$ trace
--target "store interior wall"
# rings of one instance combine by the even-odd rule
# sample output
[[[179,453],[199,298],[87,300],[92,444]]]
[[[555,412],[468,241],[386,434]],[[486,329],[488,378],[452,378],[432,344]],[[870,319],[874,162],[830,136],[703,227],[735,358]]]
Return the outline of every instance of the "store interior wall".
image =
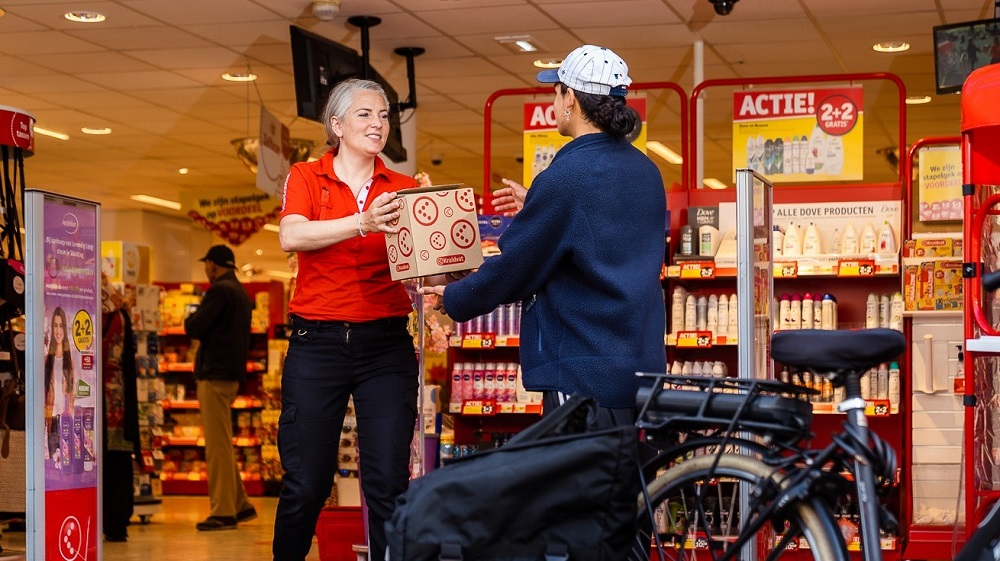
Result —
[[[118,210],[101,212],[101,241],[124,241],[150,247],[152,251],[152,279],[158,282],[200,282],[205,280],[203,264],[198,261],[210,246],[223,242],[208,231],[194,225],[185,217],[173,217],[158,213],[139,210]]]

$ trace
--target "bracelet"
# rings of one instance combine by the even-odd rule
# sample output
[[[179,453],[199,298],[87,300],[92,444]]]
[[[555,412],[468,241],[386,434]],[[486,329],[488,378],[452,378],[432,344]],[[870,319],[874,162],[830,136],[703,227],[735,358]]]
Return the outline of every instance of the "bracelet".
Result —
[[[359,213],[354,214],[357,218],[357,223],[358,233],[360,237],[364,237],[367,235],[362,229],[361,214]]]

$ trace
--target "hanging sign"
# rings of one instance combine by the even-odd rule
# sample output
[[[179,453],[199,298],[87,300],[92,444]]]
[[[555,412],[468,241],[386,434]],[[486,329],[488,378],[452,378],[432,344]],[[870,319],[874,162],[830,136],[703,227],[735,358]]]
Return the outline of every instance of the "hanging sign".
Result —
[[[269,223],[276,219],[280,211],[280,198],[275,199],[257,190],[243,190],[212,197],[203,197],[194,191],[182,194],[182,208],[187,209],[187,214],[192,220],[234,246],[242,243]]]
[[[558,132],[558,119],[563,117],[557,115],[552,101],[545,102],[527,102],[524,106],[523,178],[522,184],[528,188],[536,175],[548,167],[558,151],[572,139]],[[646,99],[642,97],[627,97],[625,103],[637,111],[643,124],[642,130],[632,144],[645,153],[646,135]]]
[[[262,107],[260,114],[260,139],[257,157],[257,164],[256,187],[277,201],[281,200],[284,183],[289,170],[292,150],[291,146],[289,129],[276,117]]]
[[[748,168],[766,176],[774,183],[824,182],[863,179],[863,87],[849,87],[769,91],[739,91],[734,93],[733,145],[733,169]]]
[[[959,145],[949,146],[923,148],[919,152],[918,171],[918,194],[919,212],[918,219],[923,222],[936,221],[963,220],[962,175],[961,151]]]
[[[20,109],[6,106],[0,106],[0,145],[10,146],[22,149],[26,157],[32,155],[34,150],[34,129],[35,120],[34,116]]]

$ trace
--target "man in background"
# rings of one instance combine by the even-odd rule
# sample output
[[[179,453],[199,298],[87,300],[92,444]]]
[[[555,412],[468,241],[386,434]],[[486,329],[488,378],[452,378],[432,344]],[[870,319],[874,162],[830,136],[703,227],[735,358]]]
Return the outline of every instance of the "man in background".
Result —
[[[234,455],[231,406],[238,393],[240,382],[245,374],[249,349],[252,303],[247,293],[235,275],[235,256],[231,249],[223,245],[211,246],[202,260],[206,276],[210,283],[199,306],[184,322],[186,334],[199,342],[194,365],[194,375],[204,434],[210,504],[210,516],[195,525],[199,531],[236,529],[237,523],[255,519],[257,514],[247,497]]]

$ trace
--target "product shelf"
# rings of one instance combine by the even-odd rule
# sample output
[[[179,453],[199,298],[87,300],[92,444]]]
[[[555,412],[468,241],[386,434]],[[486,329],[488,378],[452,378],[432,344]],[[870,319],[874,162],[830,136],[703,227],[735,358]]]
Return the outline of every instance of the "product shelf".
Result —
[[[519,335],[500,335],[493,333],[483,332],[485,333],[467,333],[461,336],[453,336],[449,337],[449,346],[453,348],[470,349],[479,349],[502,348],[510,347],[515,348],[519,346]]]
[[[900,274],[900,258],[895,254],[891,256],[867,255],[823,255],[808,257],[786,258],[776,257],[773,267],[774,279],[806,277],[832,277],[845,278],[852,277],[891,276]],[[736,278],[736,263],[725,260],[721,261],[700,260],[698,261],[684,261],[666,267],[665,277],[669,279],[692,280],[708,280],[716,278]]]
[[[201,408],[197,400],[172,400],[166,399],[162,401],[162,406],[164,410],[197,410]],[[263,408],[263,401],[257,398],[250,396],[237,396],[230,408],[235,409],[259,409]]]
[[[193,437],[163,435],[162,442],[164,447],[204,447],[205,443],[203,436]],[[255,447],[260,446],[262,442],[260,438],[256,437],[233,437],[233,446],[240,447]]]
[[[454,414],[488,416],[499,414],[520,414],[539,415],[542,411],[542,403],[513,403],[505,402],[497,403],[492,400],[467,400],[462,403],[450,403],[448,407],[448,412]]]

